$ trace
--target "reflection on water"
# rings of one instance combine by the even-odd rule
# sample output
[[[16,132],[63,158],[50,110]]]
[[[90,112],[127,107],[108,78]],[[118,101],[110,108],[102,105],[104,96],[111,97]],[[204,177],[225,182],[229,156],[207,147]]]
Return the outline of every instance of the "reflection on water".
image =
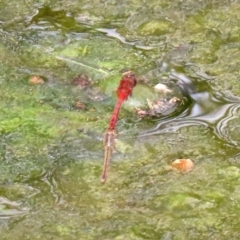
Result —
[[[134,46],[139,49],[150,50],[155,48],[151,46],[149,46],[143,45],[139,43],[136,41],[128,41],[122,36],[118,33],[116,29],[99,28],[97,29],[96,30],[100,32],[106,33],[107,36],[110,37],[118,39],[121,43],[130,45]]]
[[[27,208],[23,208],[21,207],[21,203],[15,202],[16,201],[11,201],[4,197],[0,197],[0,220],[3,219],[8,219],[10,218],[19,216],[28,213],[28,209]]]
[[[171,71],[170,78],[177,80],[178,84],[184,91],[191,100],[192,104],[185,109],[186,110],[179,115],[166,119],[160,120],[155,127],[140,134],[139,137],[154,135],[171,132],[177,132],[180,128],[199,125],[211,128],[214,134],[219,138],[223,140],[228,144],[236,147],[239,145],[239,141],[231,138],[226,130],[226,127],[231,120],[237,118],[237,112],[240,106],[240,98],[231,95],[226,93],[216,93],[212,90],[207,81],[201,81],[200,85],[206,85],[200,88],[204,89],[204,91],[197,90],[199,84],[194,82],[184,74]]]

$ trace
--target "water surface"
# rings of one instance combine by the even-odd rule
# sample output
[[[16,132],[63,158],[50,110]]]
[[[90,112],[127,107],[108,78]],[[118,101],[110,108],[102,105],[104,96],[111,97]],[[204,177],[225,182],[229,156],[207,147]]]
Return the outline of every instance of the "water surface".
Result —
[[[239,1],[153,1],[149,2],[143,1],[74,1],[61,3],[57,1],[37,3],[22,0],[15,2],[1,1],[0,34],[0,59],[1,106],[0,125],[1,136],[0,147],[0,217],[1,239],[175,239],[239,239],[239,188],[240,184],[239,145],[239,111],[240,95],[239,72],[240,46]],[[125,104],[117,126],[119,133],[107,183],[102,186],[100,179],[103,160],[102,135],[105,131],[116,100],[115,91],[121,77],[120,70],[132,67],[141,81],[134,91],[131,99]],[[184,85],[190,102],[175,114],[165,118],[139,119],[134,110],[134,104],[146,104],[145,99],[153,96],[152,85],[173,82]],[[168,165],[177,158],[191,158],[196,165],[192,172],[184,174],[168,170]],[[91,79],[92,87],[87,91],[70,83],[78,74],[85,74]],[[28,78],[32,75],[40,75],[46,82],[41,85],[31,85]],[[86,105],[85,111],[74,106],[78,100]]]

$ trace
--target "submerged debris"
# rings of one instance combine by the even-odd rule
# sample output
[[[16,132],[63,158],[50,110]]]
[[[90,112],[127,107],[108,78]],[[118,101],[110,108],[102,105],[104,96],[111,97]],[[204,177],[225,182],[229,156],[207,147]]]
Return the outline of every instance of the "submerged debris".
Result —
[[[176,97],[171,97],[173,98],[162,98],[155,100],[157,101],[152,102],[148,99],[146,99],[148,107],[148,109],[147,110],[143,110],[139,108],[136,108],[137,113],[138,117],[153,116],[165,116],[175,111],[181,103],[181,99],[180,99]]]
[[[142,118],[146,116],[155,117],[167,116],[173,113],[177,110],[180,110],[181,105],[182,106],[186,99],[185,99],[183,94],[181,94],[181,88],[177,89],[178,86],[175,86],[176,89],[171,89],[167,86],[164,84],[160,83],[155,86],[154,87],[155,92],[157,92],[158,96],[153,100],[152,101],[147,98],[146,99],[147,104],[147,108],[144,109],[140,108],[136,108],[137,115]]]
[[[41,85],[45,83],[44,79],[40,76],[36,75],[32,75],[34,76],[30,76],[29,81],[30,84],[35,85]]]
[[[177,159],[171,163],[171,167],[174,169],[184,172],[188,172],[192,170],[194,166],[194,164],[191,159]]]
[[[172,93],[172,90],[168,88],[165,84],[159,83],[158,84],[154,86],[154,89],[157,91],[162,92],[166,94],[167,93]]]
[[[80,101],[77,101],[73,103],[73,107],[79,110],[85,110],[86,109],[86,105]]]
[[[91,87],[91,81],[88,76],[87,76],[83,74],[82,74],[80,75],[79,75],[72,79],[71,83],[74,85],[76,85],[83,89],[85,89],[89,87],[90,85]]]

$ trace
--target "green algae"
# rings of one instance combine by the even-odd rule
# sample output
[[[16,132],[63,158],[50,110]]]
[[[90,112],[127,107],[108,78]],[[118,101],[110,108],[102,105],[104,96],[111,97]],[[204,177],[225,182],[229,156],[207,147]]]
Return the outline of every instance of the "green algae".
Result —
[[[92,0],[79,2],[43,1],[36,3],[21,1],[14,3],[7,1],[1,1],[1,35],[0,56],[2,65],[0,69],[1,98],[0,119],[1,140],[0,145],[0,195],[12,200],[20,202],[31,211],[24,216],[0,221],[1,239],[185,239],[224,239],[229,238],[238,239],[239,164],[237,158],[231,157],[239,151],[227,146],[225,141],[217,138],[208,127],[185,127],[177,132],[138,138],[135,134],[154,126],[154,120],[139,120],[132,111],[136,103],[131,105],[131,101],[144,102],[145,95],[153,94],[149,88],[139,85],[133,93],[133,98],[125,104],[117,127],[119,131],[118,140],[111,165],[107,184],[101,186],[99,178],[103,156],[102,135],[106,129],[116,98],[114,93],[121,75],[119,71],[125,68],[133,68],[137,73],[146,74],[150,83],[163,80],[148,72],[156,67],[153,63],[169,53],[171,49],[182,44],[188,44],[192,46],[183,58],[188,65],[183,67],[186,74],[191,74],[197,69],[216,77],[210,83],[216,91],[227,89],[240,96],[239,79],[239,3],[232,1],[201,1],[166,1],[146,3],[146,1],[105,2]],[[85,92],[70,84],[72,78],[81,73],[85,73],[92,78],[94,88],[99,89],[107,97],[101,101],[94,101],[88,98]],[[191,173],[185,174],[168,171],[167,165],[173,160],[182,157],[192,158],[196,167]],[[125,37],[126,43],[121,42],[116,36],[109,37],[98,28],[116,28],[118,33]],[[45,84],[38,86],[28,85],[29,75],[42,75],[46,80]],[[77,100],[85,102],[89,107],[84,111],[74,109],[73,104]],[[58,60],[57,55],[82,63],[81,67],[73,62]],[[229,132],[239,124],[237,119],[229,123]],[[233,139],[238,140],[237,132],[229,133]],[[108,74],[100,73],[97,69],[102,69]],[[148,46],[154,47],[147,51]]]
[[[173,31],[171,25],[171,23],[165,20],[151,20],[151,21],[144,23],[143,24],[139,26],[138,31],[137,31],[139,35],[146,36],[151,35],[155,35],[157,36],[163,34],[169,33]]]

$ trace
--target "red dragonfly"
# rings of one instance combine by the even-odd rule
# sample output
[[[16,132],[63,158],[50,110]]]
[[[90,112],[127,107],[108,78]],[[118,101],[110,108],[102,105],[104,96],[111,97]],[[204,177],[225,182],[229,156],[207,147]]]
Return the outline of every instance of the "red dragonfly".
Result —
[[[133,72],[132,71],[128,71],[123,74],[118,87],[117,91],[117,95],[118,99],[116,104],[112,115],[110,119],[109,126],[105,134],[104,135],[104,139],[103,141],[105,153],[104,156],[104,164],[101,179],[102,182],[105,183],[107,179],[107,172],[112,153],[115,145],[115,139],[117,135],[117,132],[115,128],[117,122],[120,109],[123,102],[128,99],[129,96],[131,96],[133,88],[137,85],[137,81]]]

